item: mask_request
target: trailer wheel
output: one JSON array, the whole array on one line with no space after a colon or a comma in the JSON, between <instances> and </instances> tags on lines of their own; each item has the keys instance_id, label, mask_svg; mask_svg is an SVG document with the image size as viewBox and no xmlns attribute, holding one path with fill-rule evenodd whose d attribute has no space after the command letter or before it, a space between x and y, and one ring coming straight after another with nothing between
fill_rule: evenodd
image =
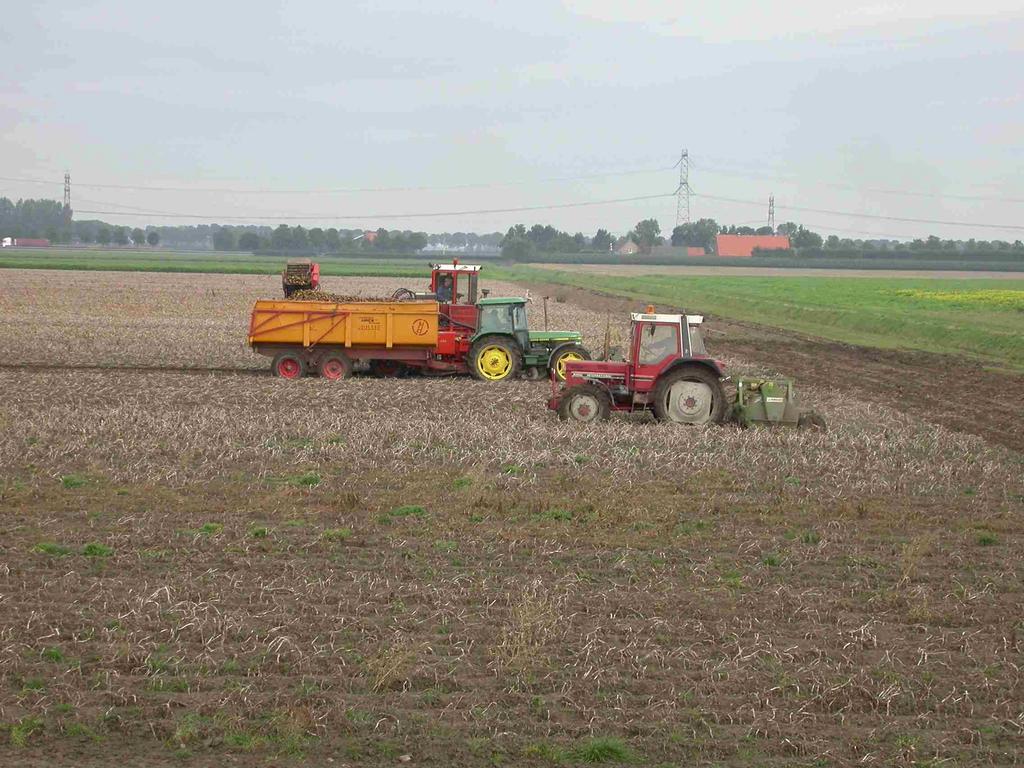
<instances>
[{"instance_id":1,"label":"trailer wheel","mask_svg":"<svg viewBox=\"0 0 1024 768\"><path fill-rule=\"evenodd\" d=\"M507 381L516 378L519 372L521 364L521 358L517 344L503 336L486 336L475 343L470 350L468 360L470 371L474 377L482 381L493 382Z\"/></svg>"},{"instance_id":2,"label":"trailer wheel","mask_svg":"<svg viewBox=\"0 0 1024 768\"><path fill-rule=\"evenodd\" d=\"M298 379L305 375L306 371L306 367L304 362L297 354L290 352L283 352L274 357L272 364L272 370L275 375L281 378L290 379Z\"/></svg>"},{"instance_id":3,"label":"trailer wheel","mask_svg":"<svg viewBox=\"0 0 1024 768\"><path fill-rule=\"evenodd\" d=\"M347 357L335 354L331 354L323 358L320 363L319 371L322 378L334 381L350 378L353 371L353 367L351 362Z\"/></svg>"},{"instance_id":4,"label":"trailer wheel","mask_svg":"<svg viewBox=\"0 0 1024 768\"><path fill-rule=\"evenodd\" d=\"M572 361L591 360L592 358L588 350L581 346L569 346L558 350L549 362L549 370L554 372L555 376L558 381L565 381L566 377L566 363Z\"/></svg>"},{"instance_id":5,"label":"trailer wheel","mask_svg":"<svg viewBox=\"0 0 1024 768\"><path fill-rule=\"evenodd\" d=\"M688 366L667 372L658 381L654 391L654 411L658 421L688 424L696 424L721 423L725 416L726 406L724 389L718 377L705 368L698 366Z\"/></svg>"},{"instance_id":6,"label":"trailer wheel","mask_svg":"<svg viewBox=\"0 0 1024 768\"><path fill-rule=\"evenodd\" d=\"M371 374L380 378L399 378L405 376L408 372L407 366L397 360L383 359L372 359L369 364L369 369Z\"/></svg>"},{"instance_id":7,"label":"trailer wheel","mask_svg":"<svg viewBox=\"0 0 1024 768\"><path fill-rule=\"evenodd\" d=\"M609 394L603 389L591 384L582 384L567 389L563 394L559 404L558 411L559 418L564 421L570 420L582 423L590 423L609 419L612 404Z\"/></svg>"}]
</instances>

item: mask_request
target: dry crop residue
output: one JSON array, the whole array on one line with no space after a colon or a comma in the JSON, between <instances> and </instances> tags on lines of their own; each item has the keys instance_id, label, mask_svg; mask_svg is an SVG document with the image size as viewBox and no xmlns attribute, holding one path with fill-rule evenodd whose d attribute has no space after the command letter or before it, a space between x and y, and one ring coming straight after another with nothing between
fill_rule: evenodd
<instances>
[{"instance_id":1,"label":"dry crop residue","mask_svg":"<svg viewBox=\"0 0 1024 768\"><path fill-rule=\"evenodd\" d=\"M301 753L314 763L394 765L398 757L460 765L574 763L596 754L631 754L637 763L752 765L810 764L825 754L833 765L996 764L1017 760L1021 742L1022 488L1020 454L824 387L806 392L831 425L827 434L787 430L681 429L621 418L586 428L561 423L545 409L546 382L491 386L466 379L281 380L245 372L248 352L240 344L252 298L275 295L274 278L87 275L70 279L78 307L46 308L33 329L43 337L69 332L95 356L121 349L131 365L186 359L195 339L184 330L163 335L162 347L133 339L153 333L154 316L169 328L188 326L210 345L202 360L239 373L0 370L0 494L6 514L0 520L0 763L123 761L261 764ZM582 328L592 346L604 336L604 316L569 303L550 302L551 327ZM338 280L331 290L377 296L416 281ZM6 322L0 336L9 363L32 350ZM123 313L104 325L112 284L130 288ZM46 364L62 359L52 345L35 354ZM175 301L189 304L188 317L173 318ZM71 312L97 319L77 330Z\"/></svg>"}]
</instances>

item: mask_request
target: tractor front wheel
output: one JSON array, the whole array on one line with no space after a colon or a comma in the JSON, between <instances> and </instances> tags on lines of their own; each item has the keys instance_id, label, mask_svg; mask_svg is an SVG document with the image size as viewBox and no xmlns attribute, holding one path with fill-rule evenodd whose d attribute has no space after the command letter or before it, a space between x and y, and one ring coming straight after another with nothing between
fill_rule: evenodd
<instances>
[{"instance_id":1,"label":"tractor front wheel","mask_svg":"<svg viewBox=\"0 0 1024 768\"><path fill-rule=\"evenodd\" d=\"M612 401L607 391L592 384L582 384L567 389L563 394L559 403L558 412L559 418L564 421L570 420L582 423L590 423L608 419L611 411Z\"/></svg>"},{"instance_id":2,"label":"tractor front wheel","mask_svg":"<svg viewBox=\"0 0 1024 768\"><path fill-rule=\"evenodd\" d=\"M482 381L497 382L512 380L518 376L521 364L521 358L518 347L512 340L499 336L488 336L479 340L471 347L468 360L470 371L474 377Z\"/></svg>"},{"instance_id":3,"label":"tractor front wheel","mask_svg":"<svg viewBox=\"0 0 1024 768\"><path fill-rule=\"evenodd\" d=\"M581 346L562 348L552 358L549 363L549 367L558 381L565 381L566 377L566 363L573 361L592 360L591 356L588 350Z\"/></svg>"},{"instance_id":4,"label":"tractor front wheel","mask_svg":"<svg viewBox=\"0 0 1024 768\"><path fill-rule=\"evenodd\" d=\"M654 415L661 421L696 425L723 422L726 411L725 393L720 380L714 373L704 367L689 366L666 373L659 379L654 391Z\"/></svg>"},{"instance_id":5,"label":"tractor front wheel","mask_svg":"<svg viewBox=\"0 0 1024 768\"><path fill-rule=\"evenodd\" d=\"M306 365L302 358L297 354L290 352L283 352L274 357L272 364L272 372L278 377L291 380L300 378L306 374Z\"/></svg>"}]
</instances>

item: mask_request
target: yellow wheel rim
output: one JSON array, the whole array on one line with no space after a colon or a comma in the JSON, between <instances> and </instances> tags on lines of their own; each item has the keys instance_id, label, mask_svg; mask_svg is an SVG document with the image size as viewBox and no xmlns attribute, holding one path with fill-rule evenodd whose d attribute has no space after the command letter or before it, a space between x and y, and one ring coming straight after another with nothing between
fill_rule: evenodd
<instances>
[{"instance_id":1,"label":"yellow wheel rim","mask_svg":"<svg viewBox=\"0 0 1024 768\"><path fill-rule=\"evenodd\" d=\"M477 367L481 375L488 380L496 381L504 379L512 372L512 359L507 350L500 346L494 345L485 347L477 357Z\"/></svg>"},{"instance_id":2,"label":"yellow wheel rim","mask_svg":"<svg viewBox=\"0 0 1024 768\"><path fill-rule=\"evenodd\" d=\"M566 363L572 361L579 361L584 359L583 356L576 352L568 352L557 359L555 367L557 378L564 381L566 377Z\"/></svg>"}]
</instances>

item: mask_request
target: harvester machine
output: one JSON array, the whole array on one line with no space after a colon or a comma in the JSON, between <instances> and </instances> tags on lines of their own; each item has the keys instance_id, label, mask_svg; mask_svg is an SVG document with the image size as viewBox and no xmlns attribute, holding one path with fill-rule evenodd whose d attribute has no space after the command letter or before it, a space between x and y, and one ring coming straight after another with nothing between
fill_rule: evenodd
<instances>
[{"instance_id":1,"label":"harvester machine","mask_svg":"<svg viewBox=\"0 0 1024 768\"><path fill-rule=\"evenodd\" d=\"M320 281L320 267L318 263L308 259L294 259L287 262L282 274L283 291L285 298L289 298L295 293L301 291L315 291L319 289Z\"/></svg>"}]
</instances>

